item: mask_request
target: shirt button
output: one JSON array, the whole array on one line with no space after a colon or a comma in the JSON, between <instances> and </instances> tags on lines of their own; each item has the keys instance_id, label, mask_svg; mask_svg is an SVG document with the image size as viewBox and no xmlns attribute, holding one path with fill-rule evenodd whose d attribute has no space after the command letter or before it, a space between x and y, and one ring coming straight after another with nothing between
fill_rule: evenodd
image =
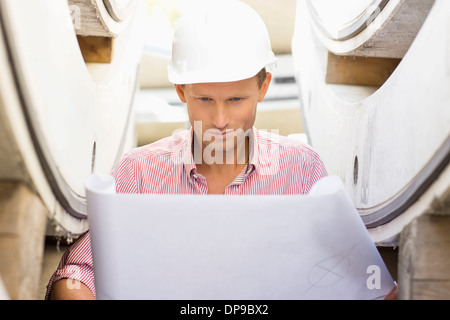
<instances>
[{"instance_id":1,"label":"shirt button","mask_svg":"<svg viewBox=\"0 0 450 320\"><path fill-rule=\"evenodd\" d=\"M193 174L193 178L196 179L199 177L195 174Z\"/></svg>"}]
</instances>

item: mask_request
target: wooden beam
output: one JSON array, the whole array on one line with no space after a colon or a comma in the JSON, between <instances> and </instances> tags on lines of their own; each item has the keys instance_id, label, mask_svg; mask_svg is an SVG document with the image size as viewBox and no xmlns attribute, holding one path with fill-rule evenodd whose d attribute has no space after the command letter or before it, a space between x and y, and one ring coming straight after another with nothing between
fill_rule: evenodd
<instances>
[{"instance_id":1,"label":"wooden beam","mask_svg":"<svg viewBox=\"0 0 450 320\"><path fill-rule=\"evenodd\" d=\"M39 197L32 192L23 183L0 181L0 274L4 285L11 300L20 300L37 299L38 289L40 282L41 271L43 258L47 217L47 211Z\"/></svg>"},{"instance_id":2,"label":"wooden beam","mask_svg":"<svg viewBox=\"0 0 450 320\"><path fill-rule=\"evenodd\" d=\"M412 221L401 233L399 256L398 274L399 278L399 299L424 300L435 300L450 299L450 215L444 214L425 214Z\"/></svg>"},{"instance_id":3,"label":"wooden beam","mask_svg":"<svg viewBox=\"0 0 450 320\"><path fill-rule=\"evenodd\" d=\"M326 83L333 84L367 85L370 86L381 86L391 75L402 59L366 57L346 56L340 56L329 53L328 56L327 72L326 77Z\"/></svg>"},{"instance_id":4,"label":"wooden beam","mask_svg":"<svg viewBox=\"0 0 450 320\"><path fill-rule=\"evenodd\" d=\"M86 63L111 63L113 56L113 38L109 37L89 36L77 36L78 41L81 52Z\"/></svg>"}]
</instances>

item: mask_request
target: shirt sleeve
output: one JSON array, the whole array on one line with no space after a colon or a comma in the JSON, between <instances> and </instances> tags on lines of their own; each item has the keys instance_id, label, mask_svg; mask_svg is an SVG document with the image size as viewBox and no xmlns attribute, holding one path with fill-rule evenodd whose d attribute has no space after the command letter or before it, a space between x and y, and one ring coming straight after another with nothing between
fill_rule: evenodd
<instances>
[{"instance_id":1,"label":"shirt sleeve","mask_svg":"<svg viewBox=\"0 0 450 320\"><path fill-rule=\"evenodd\" d=\"M309 147L305 147L307 151L307 158L305 159L306 163L307 171L307 182L304 187L304 194L308 194L314 184L324 177L328 176L328 173L324 164L318 153Z\"/></svg>"},{"instance_id":2,"label":"shirt sleeve","mask_svg":"<svg viewBox=\"0 0 450 320\"><path fill-rule=\"evenodd\" d=\"M311 185L310 189L316 182L325 177L328 176L328 173L323 162L317 154L317 158L314 160L311 172L311 177L312 185Z\"/></svg>"},{"instance_id":3,"label":"shirt sleeve","mask_svg":"<svg viewBox=\"0 0 450 320\"><path fill-rule=\"evenodd\" d=\"M45 299L49 300L52 287L55 282L62 279L67 279L67 285L68 289L75 290L77 289L77 284L72 280L78 280L89 288L95 297L96 295L94 279L93 264L90 242L90 234L87 233L80 238L64 253L56 270L50 279L47 288Z\"/></svg>"},{"instance_id":4,"label":"shirt sleeve","mask_svg":"<svg viewBox=\"0 0 450 320\"><path fill-rule=\"evenodd\" d=\"M140 172L139 168L136 164L136 161L128 157L124 156L118 163L112 172L112 176L114 177L116 185L116 191L119 193L139 193L140 189Z\"/></svg>"}]
</instances>

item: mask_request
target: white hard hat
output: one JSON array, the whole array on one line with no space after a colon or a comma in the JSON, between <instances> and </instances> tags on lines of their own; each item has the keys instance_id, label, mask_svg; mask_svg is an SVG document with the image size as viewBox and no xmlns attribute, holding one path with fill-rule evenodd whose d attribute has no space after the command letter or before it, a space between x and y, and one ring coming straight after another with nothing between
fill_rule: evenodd
<instances>
[{"instance_id":1,"label":"white hard hat","mask_svg":"<svg viewBox=\"0 0 450 320\"><path fill-rule=\"evenodd\" d=\"M169 81L175 84L182 84L216 82L228 82L246 79L254 76L264 67L269 69L275 65L277 59L272 51L268 32L262 19L249 5L236 0L207 0L199 7L182 16L175 30L172 48L172 59L168 67L168 75Z\"/></svg>"}]
</instances>

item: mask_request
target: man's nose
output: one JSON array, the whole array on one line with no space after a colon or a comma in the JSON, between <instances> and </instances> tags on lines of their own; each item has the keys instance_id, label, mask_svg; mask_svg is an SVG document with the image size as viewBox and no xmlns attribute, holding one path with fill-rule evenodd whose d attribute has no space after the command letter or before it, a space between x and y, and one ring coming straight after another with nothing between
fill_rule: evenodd
<instances>
[{"instance_id":1,"label":"man's nose","mask_svg":"<svg viewBox=\"0 0 450 320\"><path fill-rule=\"evenodd\" d=\"M222 130L226 128L228 124L229 118L228 111L227 107L225 103L217 103L216 106L213 117L213 123L216 128L220 130Z\"/></svg>"}]
</instances>

